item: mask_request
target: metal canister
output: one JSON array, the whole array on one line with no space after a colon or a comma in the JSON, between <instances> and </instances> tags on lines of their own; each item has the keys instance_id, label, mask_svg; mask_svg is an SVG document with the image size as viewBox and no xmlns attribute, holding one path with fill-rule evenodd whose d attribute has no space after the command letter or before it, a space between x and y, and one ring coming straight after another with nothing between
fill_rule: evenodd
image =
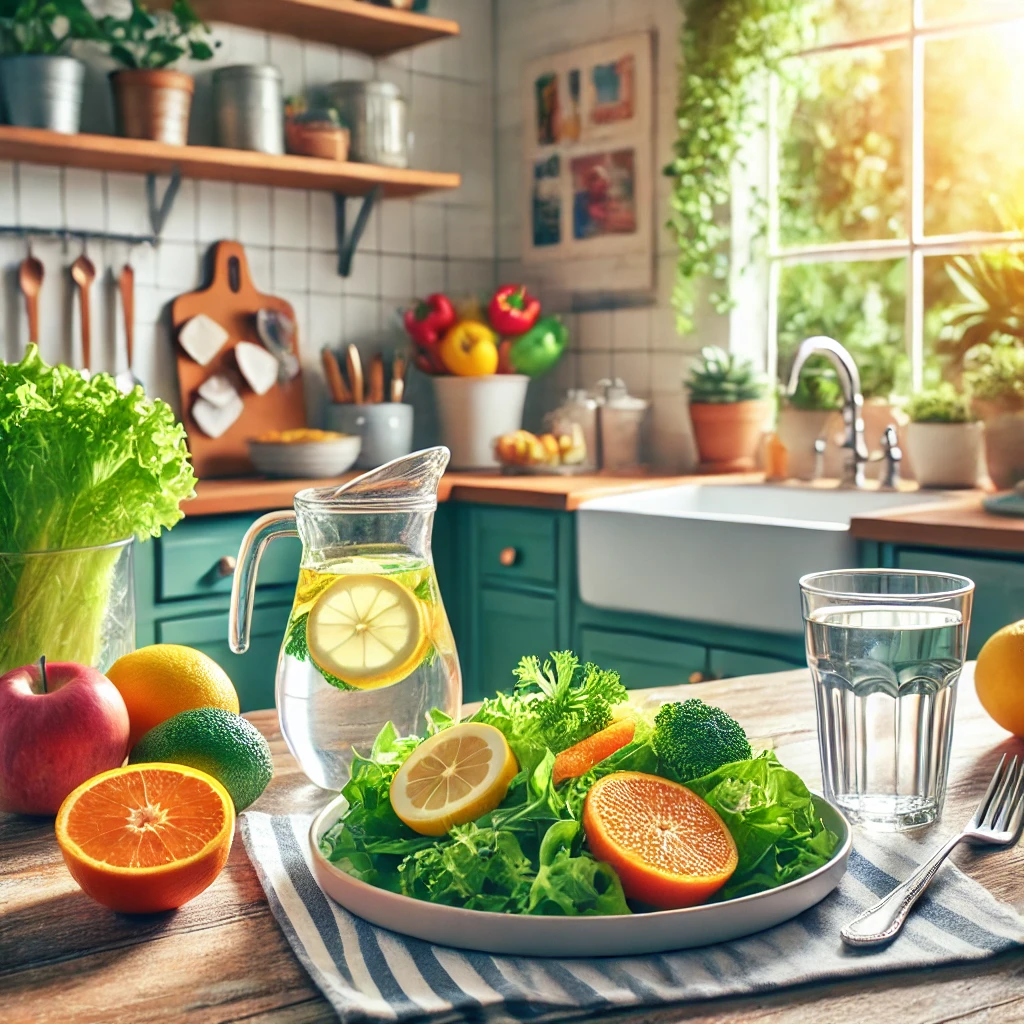
<instances>
[{"instance_id":1,"label":"metal canister","mask_svg":"<svg viewBox=\"0 0 1024 1024\"><path fill-rule=\"evenodd\" d=\"M407 167L409 162L407 120L407 105L397 85L383 81L340 81L328 86L326 91L330 103L336 107L343 121L351 131L350 160L401 168Z\"/></svg>"},{"instance_id":2,"label":"metal canister","mask_svg":"<svg viewBox=\"0 0 1024 1024\"><path fill-rule=\"evenodd\" d=\"M284 154L284 107L282 91L282 77L277 68L269 65L233 65L217 69L213 75L213 87L218 143L224 147L257 151L277 155Z\"/></svg>"},{"instance_id":3,"label":"metal canister","mask_svg":"<svg viewBox=\"0 0 1024 1024\"><path fill-rule=\"evenodd\" d=\"M79 131L85 71L85 65L76 59L64 55L5 55L0 58L0 102L7 124L25 127L42 128L66 134L73 134Z\"/></svg>"}]
</instances>

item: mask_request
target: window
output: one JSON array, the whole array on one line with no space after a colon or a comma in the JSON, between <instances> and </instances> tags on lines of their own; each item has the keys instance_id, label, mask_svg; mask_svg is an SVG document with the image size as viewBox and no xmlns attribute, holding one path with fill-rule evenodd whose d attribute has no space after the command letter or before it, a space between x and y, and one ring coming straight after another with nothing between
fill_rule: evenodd
<instances>
[{"instance_id":1,"label":"window","mask_svg":"<svg viewBox=\"0 0 1024 1024\"><path fill-rule=\"evenodd\" d=\"M815 47L790 59L786 75L771 82L768 126L769 368L786 368L799 341L813 333L831 334L852 350L862 371L865 394L883 396L936 380L951 357L942 337L946 311L964 301L948 270L952 257L979 254L998 265L1024 222L1024 0L833 0L834 14Z\"/></svg>"}]
</instances>

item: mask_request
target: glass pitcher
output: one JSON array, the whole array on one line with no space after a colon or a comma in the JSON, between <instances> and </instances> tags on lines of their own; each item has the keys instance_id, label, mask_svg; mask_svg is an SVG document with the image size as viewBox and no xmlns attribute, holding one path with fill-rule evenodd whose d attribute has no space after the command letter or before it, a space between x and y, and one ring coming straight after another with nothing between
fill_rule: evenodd
<instances>
[{"instance_id":1,"label":"glass pitcher","mask_svg":"<svg viewBox=\"0 0 1024 1024\"><path fill-rule=\"evenodd\" d=\"M230 646L238 654L247 649L259 558L268 543L277 536L300 536L303 548L299 579L277 668L276 701L284 740L308 777L322 788L338 790L347 782L353 748L367 754L378 731L390 719L401 736L425 731L424 715L435 707L456 718L461 708L461 675L457 652L436 579L430 545L438 482L449 460L448 448L435 447L400 458L338 487L305 489L294 496L294 510L265 514L250 527L241 544L231 597Z\"/></svg>"}]
</instances>

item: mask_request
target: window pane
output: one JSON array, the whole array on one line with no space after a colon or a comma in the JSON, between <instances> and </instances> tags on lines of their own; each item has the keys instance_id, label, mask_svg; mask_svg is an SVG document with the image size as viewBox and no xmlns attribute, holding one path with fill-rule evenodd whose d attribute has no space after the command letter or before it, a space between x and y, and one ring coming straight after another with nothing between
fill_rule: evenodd
<instances>
[{"instance_id":1,"label":"window pane","mask_svg":"<svg viewBox=\"0 0 1024 1024\"><path fill-rule=\"evenodd\" d=\"M780 163L780 241L783 247L848 240L905 237L906 180L903 142L907 104L908 47L889 49L870 48L824 54L809 58L795 58L781 94L779 117Z\"/></svg>"},{"instance_id":2,"label":"window pane","mask_svg":"<svg viewBox=\"0 0 1024 1024\"><path fill-rule=\"evenodd\" d=\"M1020 0L924 0L924 14L926 22L938 23L956 21L979 21L989 17L1011 16L1024 13L1024 3Z\"/></svg>"},{"instance_id":3,"label":"window pane","mask_svg":"<svg viewBox=\"0 0 1024 1024\"><path fill-rule=\"evenodd\" d=\"M928 42L925 51L925 232L932 235L982 230L995 231L1008 229L1024 204L1024 132L1021 128L1024 111L1024 21Z\"/></svg>"},{"instance_id":4,"label":"window pane","mask_svg":"<svg viewBox=\"0 0 1024 1024\"><path fill-rule=\"evenodd\" d=\"M780 284L778 337L780 374L785 381L795 350L805 338L819 334L833 337L847 347L856 360L861 376L865 397L886 397L894 391L905 390L909 380L909 362L905 352L904 333L906 260L897 260L805 264L782 267Z\"/></svg>"},{"instance_id":5,"label":"window pane","mask_svg":"<svg viewBox=\"0 0 1024 1024\"><path fill-rule=\"evenodd\" d=\"M994 334L1005 334L1024 340L1024 253L1006 248L989 250L960 256L934 256L925 258L924 273L926 381L933 381L944 375L954 376L959 369L963 355L972 345L990 341Z\"/></svg>"},{"instance_id":6,"label":"window pane","mask_svg":"<svg viewBox=\"0 0 1024 1024\"><path fill-rule=\"evenodd\" d=\"M909 29L912 0L822 0L815 45L822 45L843 41L872 38Z\"/></svg>"}]
</instances>

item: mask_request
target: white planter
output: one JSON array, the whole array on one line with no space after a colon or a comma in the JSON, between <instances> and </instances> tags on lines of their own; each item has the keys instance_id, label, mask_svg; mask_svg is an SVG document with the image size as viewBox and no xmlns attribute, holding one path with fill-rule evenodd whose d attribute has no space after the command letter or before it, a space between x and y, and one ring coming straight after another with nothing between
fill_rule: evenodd
<instances>
[{"instance_id":1,"label":"white planter","mask_svg":"<svg viewBox=\"0 0 1024 1024\"><path fill-rule=\"evenodd\" d=\"M496 374L477 377L437 376L433 377L443 444L451 450L451 469L485 469L498 467L493 450L495 440L502 435L520 429L528 384L529 376L514 374Z\"/></svg>"},{"instance_id":2,"label":"white planter","mask_svg":"<svg viewBox=\"0 0 1024 1024\"><path fill-rule=\"evenodd\" d=\"M1024 411L1002 411L993 403L977 402L978 406L983 410L986 440L985 444L987 457L988 471L995 486L1000 490L1012 489L1019 481L1024 480Z\"/></svg>"},{"instance_id":3,"label":"white planter","mask_svg":"<svg viewBox=\"0 0 1024 1024\"><path fill-rule=\"evenodd\" d=\"M981 422L969 423L945 423L911 422L905 428L907 454L913 459L917 481L921 487L948 488L969 488L977 486L984 475L984 426Z\"/></svg>"}]
</instances>

